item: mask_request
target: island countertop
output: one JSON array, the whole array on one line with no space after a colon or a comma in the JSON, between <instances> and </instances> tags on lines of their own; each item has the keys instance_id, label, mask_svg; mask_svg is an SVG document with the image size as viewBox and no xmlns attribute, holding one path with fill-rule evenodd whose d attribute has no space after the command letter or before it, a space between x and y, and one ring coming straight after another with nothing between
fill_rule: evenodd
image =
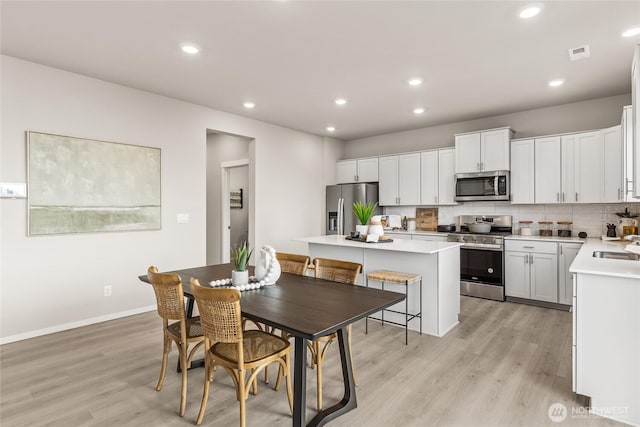
<instances>
[{"instance_id":1,"label":"island countertop","mask_svg":"<svg viewBox=\"0 0 640 427\"><path fill-rule=\"evenodd\" d=\"M396 239L392 242L382 243L368 243L350 240L347 240L345 235L327 235L323 236L318 236L301 238L297 240L309 243L325 245L360 248L389 251L428 254L432 254L462 246L462 243L452 242L440 242L416 240Z\"/></svg>"}]
</instances>

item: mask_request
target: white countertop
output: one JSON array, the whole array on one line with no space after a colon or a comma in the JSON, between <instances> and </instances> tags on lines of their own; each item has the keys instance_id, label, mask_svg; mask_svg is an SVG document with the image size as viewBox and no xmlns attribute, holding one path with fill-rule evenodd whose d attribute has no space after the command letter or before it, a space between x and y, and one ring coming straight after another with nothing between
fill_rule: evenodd
<instances>
[{"instance_id":1,"label":"white countertop","mask_svg":"<svg viewBox=\"0 0 640 427\"><path fill-rule=\"evenodd\" d=\"M418 240L396 239L392 242L388 243L367 243L349 240L342 235L327 235L323 236L307 237L296 240L315 244L330 245L337 246L390 251L431 254L450 249L460 247L461 243L451 242L434 242Z\"/></svg>"},{"instance_id":2,"label":"white countertop","mask_svg":"<svg viewBox=\"0 0 640 427\"><path fill-rule=\"evenodd\" d=\"M570 272L588 274L618 277L640 279L640 261L597 258L592 256L594 251L626 252L624 248L628 242L624 243L607 242L600 239L593 238L589 238L578 253L570 268Z\"/></svg>"},{"instance_id":3,"label":"white countertop","mask_svg":"<svg viewBox=\"0 0 640 427\"><path fill-rule=\"evenodd\" d=\"M563 243L584 243L587 239L576 237L570 237L548 236L540 236L532 235L528 236L524 235L509 235L504 237L506 241L507 240L522 240L549 241Z\"/></svg>"},{"instance_id":4,"label":"white countertop","mask_svg":"<svg viewBox=\"0 0 640 427\"><path fill-rule=\"evenodd\" d=\"M421 235L444 236L446 236L452 232L425 231L414 229L416 230L401 230L403 229L389 230L385 229L385 234L398 234Z\"/></svg>"}]
</instances>

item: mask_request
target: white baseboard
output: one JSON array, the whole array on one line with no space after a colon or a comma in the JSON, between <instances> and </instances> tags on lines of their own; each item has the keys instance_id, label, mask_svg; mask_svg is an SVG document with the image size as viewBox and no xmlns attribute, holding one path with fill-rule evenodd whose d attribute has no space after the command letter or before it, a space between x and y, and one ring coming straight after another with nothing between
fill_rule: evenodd
<instances>
[{"instance_id":1,"label":"white baseboard","mask_svg":"<svg viewBox=\"0 0 640 427\"><path fill-rule=\"evenodd\" d=\"M0 345L2 345L27 339L41 336L63 331L76 328L99 323L125 317L155 310L157 309L156 305L143 307L125 311L113 313L105 315L73 322L67 323L46 328L0 338Z\"/></svg>"}]
</instances>

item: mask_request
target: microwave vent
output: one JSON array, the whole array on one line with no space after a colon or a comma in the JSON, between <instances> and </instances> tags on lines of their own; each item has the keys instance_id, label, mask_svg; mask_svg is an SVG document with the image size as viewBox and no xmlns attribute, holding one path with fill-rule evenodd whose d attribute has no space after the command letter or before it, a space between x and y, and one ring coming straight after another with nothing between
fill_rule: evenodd
<instances>
[{"instance_id":1,"label":"microwave vent","mask_svg":"<svg viewBox=\"0 0 640 427\"><path fill-rule=\"evenodd\" d=\"M582 59L589 58L590 56L590 49L589 45L586 45L578 47L570 49L569 50L569 56L572 61L576 61Z\"/></svg>"}]
</instances>

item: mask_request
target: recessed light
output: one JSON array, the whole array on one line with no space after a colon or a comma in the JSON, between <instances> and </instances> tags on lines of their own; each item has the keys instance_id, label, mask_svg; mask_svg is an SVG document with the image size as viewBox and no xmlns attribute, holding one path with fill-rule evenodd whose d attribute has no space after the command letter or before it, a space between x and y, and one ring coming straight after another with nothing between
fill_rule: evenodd
<instances>
[{"instance_id":1,"label":"recessed light","mask_svg":"<svg viewBox=\"0 0 640 427\"><path fill-rule=\"evenodd\" d=\"M523 19L528 19L533 17L537 15L542 11L543 5L541 4L530 4L519 10L519 17Z\"/></svg>"},{"instance_id":2,"label":"recessed light","mask_svg":"<svg viewBox=\"0 0 640 427\"><path fill-rule=\"evenodd\" d=\"M335 131L335 127L331 126L327 126L326 129L329 132L333 132Z\"/></svg>"},{"instance_id":3,"label":"recessed light","mask_svg":"<svg viewBox=\"0 0 640 427\"><path fill-rule=\"evenodd\" d=\"M565 81L562 79L556 79L549 81L548 85L552 87L557 87L563 85Z\"/></svg>"},{"instance_id":4,"label":"recessed light","mask_svg":"<svg viewBox=\"0 0 640 427\"><path fill-rule=\"evenodd\" d=\"M338 98L333 102L338 105L345 105L347 102L348 101L344 98Z\"/></svg>"},{"instance_id":5,"label":"recessed light","mask_svg":"<svg viewBox=\"0 0 640 427\"><path fill-rule=\"evenodd\" d=\"M243 103L243 106L248 109L251 109L255 107L255 103L253 102L248 101Z\"/></svg>"},{"instance_id":6,"label":"recessed light","mask_svg":"<svg viewBox=\"0 0 640 427\"><path fill-rule=\"evenodd\" d=\"M425 109L421 107L418 107L413 110L414 115L415 114L423 114L425 110Z\"/></svg>"},{"instance_id":7,"label":"recessed light","mask_svg":"<svg viewBox=\"0 0 640 427\"><path fill-rule=\"evenodd\" d=\"M200 52L200 48L196 45L191 43L182 43L180 46L182 51L189 54L193 55L198 53Z\"/></svg>"},{"instance_id":8,"label":"recessed light","mask_svg":"<svg viewBox=\"0 0 640 427\"><path fill-rule=\"evenodd\" d=\"M625 37L632 37L640 34L640 26L638 27L634 27L627 30L622 33L622 36Z\"/></svg>"},{"instance_id":9,"label":"recessed light","mask_svg":"<svg viewBox=\"0 0 640 427\"><path fill-rule=\"evenodd\" d=\"M417 78L412 78L408 80L408 84L411 86L418 86L422 84L423 80L421 78L415 77Z\"/></svg>"}]
</instances>

